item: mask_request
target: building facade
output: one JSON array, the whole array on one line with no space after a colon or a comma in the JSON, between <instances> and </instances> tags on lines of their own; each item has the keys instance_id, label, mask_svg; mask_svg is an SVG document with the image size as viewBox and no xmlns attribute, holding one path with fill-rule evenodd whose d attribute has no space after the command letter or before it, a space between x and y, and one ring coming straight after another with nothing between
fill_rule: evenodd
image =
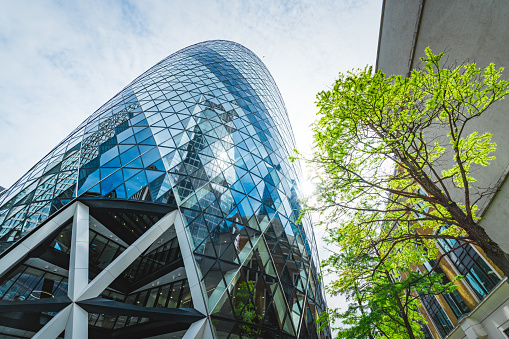
<instances>
[{"instance_id":1,"label":"building facade","mask_svg":"<svg viewBox=\"0 0 509 339\"><path fill-rule=\"evenodd\" d=\"M418 67L425 48L429 46L435 54L445 52L444 60L451 66L466 62L475 62L481 69L494 62L497 67L509 65L509 36L506 32L506 19L509 14L509 3L505 1L465 0L442 1L436 0L385 0L383 3L376 68L387 74L407 75L413 68ZM428 321L427 336L437 338L509 338L509 286L506 278L483 254L479 248L469 245L449 253L442 261L440 271L445 274L446 283L458 275L464 275L464 279L455 282L459 287L452 295L422 297L421 311ZM476 131L480 133L491 132L497 145L496 158L489 166L474 168L472 174L477 180L473 185L473 194L488 187L492 188L491 194L483 196L479 201L480 224L492 239L496 240L504 251L509 252L509 228L507 224L509 209L509 187L506 181L509 170L509 141L506 130L509 125L509 101L506 99L492 106L489 112L477 119L466 133ZM444 253L458 245L451 241L440 241L440 250ZM461 197L455 195L454 200L461 201ZM434 263L428 263L427 267L433 267Z\"/></svg>"},{"instance_id":2,"label":"building facade","mask_svg":"<svg viewBox=\"0 0 509 339\"><path fill-rule=\"evenodd\" d=\"M300 210L298 202L299 169L287 159L295 143L285 106L273 78L258 57L241 45L226 41L209 41L191 46L169 56L141 75L94 113L16 183L0 195L0 333L6 338L111 338L330 338L330 329L317 331L316 319L326 306L322 286L318 279L319 263L310 221L306 218L300 226L296 223Z\"/></svg>"}]
</instances>

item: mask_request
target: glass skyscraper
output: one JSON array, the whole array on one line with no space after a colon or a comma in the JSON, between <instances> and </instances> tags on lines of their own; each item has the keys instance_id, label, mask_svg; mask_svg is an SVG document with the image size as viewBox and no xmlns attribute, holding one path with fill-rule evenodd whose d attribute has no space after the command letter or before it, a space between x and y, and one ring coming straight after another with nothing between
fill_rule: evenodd
<instances>
[{"instance_id":1,"label":"glass skyscraper","mask_svg":"<svg viewBox=\"0 0 509 339\"><path fill-rule=\"evenodd\" d=\"M287 160L294 146L293 135L284 104L273 78L258 57L241 45L227 41L208 41L188 47L169 56L141 75L94 113L11 187L0 194L0 333L7 338L88 338L249 338L330 338L329 328L317 332L317 318L325 306L315 242L309 219L297 224L300 208L297 201L299 169Z\"/></svg>"}]
</instances>

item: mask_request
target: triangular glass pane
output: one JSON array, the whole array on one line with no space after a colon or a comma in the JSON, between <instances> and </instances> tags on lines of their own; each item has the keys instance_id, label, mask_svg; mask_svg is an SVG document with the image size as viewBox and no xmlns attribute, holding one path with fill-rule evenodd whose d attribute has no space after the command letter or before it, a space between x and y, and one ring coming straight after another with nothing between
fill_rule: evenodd
<instances>
[{"instance_id":1,"label":"triangular glass pane","mask_svg":"<svg viewBox=\"0 0 509 339\"><path fill-rule=\"evenodd\" d=\"M203 285L207 293L207 297L211 298L210 297L219 286L224 286L223 275L219 263L216 261L210 268L207 273L202 280ZM209 307L214 306L209 304ZM219 298L215 301L217 302Z\"/></svg>"},{"instance_id":2,"label":"triangular glass pane","mask_svg":"<svg viewBox=\"0 0 509 339\"><path fill-rule=\"evenodd\" d=\"M202 255L206 255L213 258L217 257L211 238L206 229L202 228L198 229L194 227L198 224L194 224L187 228L188 232L192 237L192 241L195 247L194 249L194 253ZM206 234L204 239L200 238Z\"/></svg>"},{"instance_id":3,"label":"triangular glass pane","mask_svg":"<svg viewBox=\"0 0 509 339\"><path fill-rule=\"evenodd\" d=\"M222 295L226 293L226 288L236 275L238 271L238 265L231 264L222 262L220 264L224 281L219 282L213 291L208 291L209 300L208 302L210 310L217 304L220 299Z\"/></svg>"},{"instance_id":4,"label":"triangular glass pane","mask_svg":"<svg viewBox=\"0 0 509 339\"><path fill-rule=\"evenodd\" d=\"M273 226L269 223L264 233L265 238L269 241L273 242L276 241L277 237L274 231Z\"/></svg>"},{"instance_id":5,"label":"triangular glass pane","mask_svg":"<svg viewBox=\"0 0 509 339\"><path fill-rule=\"evenodd\" d=\"M221 320L223 319L213 317L212 323L216 338L220 339L233 338L236 336L234 335L230 335L231 331L232 331L235 324L235 322L231 321ZM218 313L219 316L222 316L222 313ZM241 338L237 336L236 338Z\"/></svg>"},{"instance_id":6,"label":"triangular glass pane","mask_svg":"<svg viewBox=\"0 0 509 339\"><path fill-rule=\"evenodd\" d=\"M118 168L121 167L120 157L116 157L114 158L103 166L104 167Z\"/></svg>"},{"instance_id":7,"label":"triangular glass pane","mask_svg":"<svg viewBox=\"0 0 509 339\"><path fill-rule=\"evenodd\" d=\"M276 271L272 262L272 260L269 260L266 265L265 268L265 273L273 277L277 277Z\"/></svg>"},{"instance_id":8,"label":"triangular glass pane","mask_svg":"<svg viewBox=\"0 0 509 339\"><path fill-rule=\"evenodd\" d=\"M269 287L271 287L273 294L274 301L273 302L274 308L276 309L276 313L278 321L282 328L283 321L284 319L285 311L287 308L286 303L285 301L280 287L276 285L273 285Z\"/></svg>"},{"instance_id":9,"label":"triangular glass pane","mask_svg":"<svg viewBox=\"0 0 509 339\"><path fill-rule=\"evenodd\" d=\"M143 169L144 167L142 163L141 158L137 157L139 158L133 159L135 160L128 162L130 163L125 164L125 167L130 168L132 168Z\"/></svg>"},{"instance_id":10,"label":"triangular glass pane","mask_svg":"<svg viewBox=\"0 0 509 339\"><path fill-rule=\"evenodd\" d=\"M292 323L291 318L288 312L286 312L284 325L283 326L283 331L284 331L292 335L295 335L295 331Z\"/></svg>"}]
</instances>

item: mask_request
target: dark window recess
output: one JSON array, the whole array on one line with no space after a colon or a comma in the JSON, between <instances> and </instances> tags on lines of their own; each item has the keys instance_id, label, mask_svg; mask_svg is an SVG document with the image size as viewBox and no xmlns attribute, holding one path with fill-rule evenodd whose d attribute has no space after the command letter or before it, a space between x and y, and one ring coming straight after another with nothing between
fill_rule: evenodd
<instances>
[{"instance_id":1,"label":"dark window recess","mask_svg":"<svg viewBox=\"0 0 509 339\"><path fill-rule=\"evenodd\" d=\"M50 247L61 252L68 254L70 253L71 244L72 230L72 222L62 229L62 230L52 242L51 241Z\"/></svg>"},{"instance_id":2,"label":"dark window recess","mask_svg":"<svg viewBox=\"0 0 509 339\"><path fill-rule=\"evenodd\" d=\"M452 331L453 327L445 312L438 301L436 297L432 295L420 295L421 302L423 306L426 310L428 314L433 321L436 328L442 337L446 336Z\"/></svg>"},{"instance_id":3,"label":"dark window recess","mask_svg":"<svg viewBox=\"0 0 509 339\"><path fill-rule=\"evenodd\" d=\"M422 338L425 339L434 339L434 338L428 326L426 325L422 325L421 330L423 333L423 334Z\"/></svg>"},{"instance_id":4,"label":"dark window recess","mask_svg":"<svg viewBox=\"0 0 509 339\"><path fill-rule=\"evenodd\" d=\"M122 275L123 278L130 282L135 282L145 277L149 274L158 270L168 265L168 264L181 258L181 253L176 236L165 244L135 260L126 270Z\"/></svg>"},{"instance_id":5,"label":"dark window recess","mask_svg":"<svg viewBox=\"0 0 509 339\"><path fill-rule=\"evenodd\" d=\"M90 229L90 251L89 253L90 263L100 269L104 269L124 251L127 248L121 245L120 245L114 241L109 239L98 233Z\"/></svg>"},{"instance_id":6,"label":"dark window recess","mask_svg":"<svg viewBox=\"0 0 509 339\"><path fill-rule=\"evenodd\" d=\"M460 274L463 275L477 295L478 297L482 299L487 296L492 289L496 286L500 279L496 273L489 267L485 261L475 250L472 246L468 244L462 247L455 249L447 255ZM439 239L439 243L443 250L447 252L460 245L461 245L461 242L451 239Z\"/></svg>"},{"instance_id":7,"label":"dark window recess","mask_svg":"<svg viewBox=\"0 0 509 339\"><path fill-rule=\"evenodd\" d=\"M8 276L0 283L0 300L11 301L38 300L38 299L51 298L67 295L67 278L53 273L46 272L40 269L24 265L20 265Z\"/></svg>"},{"instance_id":8,"label":"dark window recess","mask_svg":"<svg viewBox=\"0 0 509 339\"><path fill-rule=\"evenodd\" d=\"M146 290L126 295L110 290L104 290L101 297L138 306L164 308L193 308L189 286L186 280L181 280L170 284L159 286ZM89 317L89 325L109 329L114 329L141 324L149 321L149 318L137 317L119 316L103 314L91 314Z\"/></svg>"},{"instance_id":9,"label":"dark window recess","mask_svg":"<svg viewBox=\"0 0 509 339\"><path fill-rule=\"evenodd\" d=\"M459 319L465 314L469 313L470 311L463 299L457 290L454 290L452 293L443 295L447 303L455 315ZM437 273L442 275L442 280L444 285L450 283L450 281L442 270L435 260L431 260L423 265L428 269L426 270L431 271L435 266L434 271Z\"/></svg>"}]
</instances>

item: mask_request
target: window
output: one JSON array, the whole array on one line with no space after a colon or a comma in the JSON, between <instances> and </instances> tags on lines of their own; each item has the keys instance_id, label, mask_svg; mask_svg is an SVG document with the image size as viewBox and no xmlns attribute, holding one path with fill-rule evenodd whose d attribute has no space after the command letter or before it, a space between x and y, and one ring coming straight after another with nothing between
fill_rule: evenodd
<instances>
[{"instance_id":1,"label":"window","mask_svg":"<svg viewBox=\"0 0 509 339\"><path fill-rule=\"evenodd\" d=\"M449 306L457 318L459 319L465 314L469 313L469 309L465 303L463 299L457 290L455 290L449 294L444 294L443 296ZM450 283L450 281L440 267L436 265L438 263L434 260L431 260L424 264L424 265L427 270L430 271L434 268L435 272L442 275L442 280L444 285Z\"/></svg>"},{"instance_id":2,"label":"window","mask_svg":"<svg viewBox=\"0 0 509 339\"><path fill-rule=\"evenodd\" d=\"M428 314L433 321L435 327L442 337L446 336L453 330L453 326L445 312L438 301L435 296L431 295L420 295L421 302L423 306L426 310Z\"/></svg>"},{"instance_id":3,"label":"window","mask_svg":"<svg viewBox=\"0 0 509 339\"><path fill-rule=\"evenodd\" d=\"M485 261L475 250L470 244L450 251L462 243L453 239L439 239L438 241L442 249L447 252L452 251L447 255L460 274L464 276L478 297L482 299L487 296L492 289L496 286L500 279L493 269L490 268Z\"/></svg>"},{"instance_id":4,"label":"window","mask_svg":"<svg viewBox=\"0 0 509 339\"><path fill-rule=\"evenodd\" d=\"M421 329L423 333L423 336L420 338L427 339L434 339L434 338L428 326L426 325L422 325Z\"/></svg>"}]
</instances>

